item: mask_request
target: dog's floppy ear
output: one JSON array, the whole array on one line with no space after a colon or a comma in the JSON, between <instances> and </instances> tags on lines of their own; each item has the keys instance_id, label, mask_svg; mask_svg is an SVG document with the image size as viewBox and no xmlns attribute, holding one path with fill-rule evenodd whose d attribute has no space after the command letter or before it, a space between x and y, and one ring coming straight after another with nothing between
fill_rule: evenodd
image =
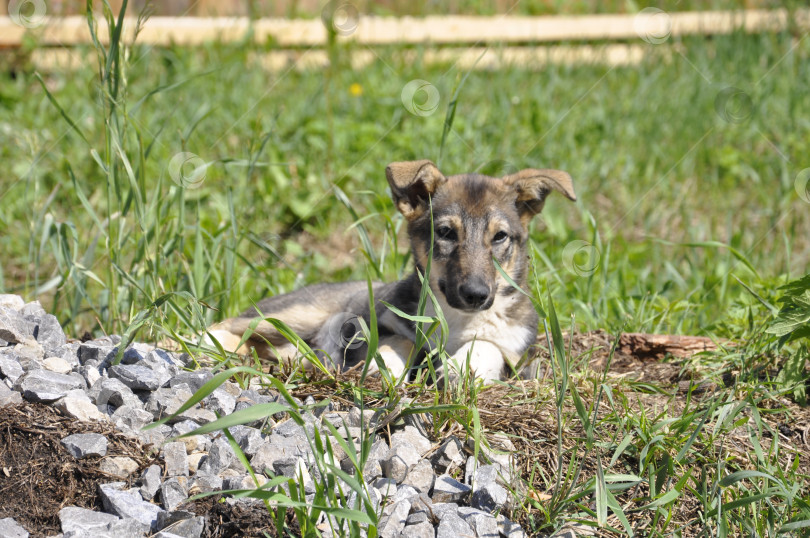
<instances>
[{"instance_id":1,"label":"dog's floppy ear","mask_svg":"<svg viewBox=\"0 0 810 538\"><path fill-rule=\"evenodd\" d=\"M572 201L576 200L571 177L567 172L550 169L525 169L516 173L508 175L502 178L506 185L511 186L516 192L517 196L516 201L521 218L525 223L542 210L546 198L550 191L555 190L560 192Z\"/></svg>"},{"instance_id":2,"label":"dog's floppy ear","mask_svg":"<svg viewBox=\"0 0 810 538\"><path fill-rule=\"evenodd\" d=\"M412 220L422 214L427 206L429 196L433 194L440 185L446 182L446 178L439 170L434 163L428 160L397 162L389 164L386 168L386 176L392 191L394 203L407 220Z\"/></svg>"}]
</instances>

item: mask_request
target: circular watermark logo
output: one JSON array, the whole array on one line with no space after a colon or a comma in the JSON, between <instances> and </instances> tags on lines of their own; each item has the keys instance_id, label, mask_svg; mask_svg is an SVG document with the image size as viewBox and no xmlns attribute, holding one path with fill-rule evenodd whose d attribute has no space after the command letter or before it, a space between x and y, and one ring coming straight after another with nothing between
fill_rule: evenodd
<instances>
[{"instance_id":1,"label":"circular watermark logo","mask_svg":"<svg viewBox=\"0 0 810 538\"><path fill-rule=\"evenodd\" d=\"M716 97L714 104L716 112L720 118L728 123L739 124L746 122L751 117L753 109L753 102L749 94L738 88L729 86L720 91Z\"/></svg>"},{"instance_id":2,"label":"circular watermark logo","mask_svg":"<svg viewBox=\"0 0 810 538\"><path fill-rule=\"evenodd\" d=\"M195 189L200 187L204 181L209 164L197 155L189 152L180 152L173 156L168 165L168 169L170 176L175 183L187 189Z\"/></svg>"},{"instance_id":3,"label":"circular watermark logo","mask_svg":"<svg viewBox=\"0 0 810 538\"><path fill-rule=\"evenodd\" d=\"M440 96L438 89L428 81L416 79L407 83L403 88L401 95L401 99L404 106L411 114L424 117L431 115L439 108Z\"/></svg>"},{"instance_id":4,"label":"circular watermark logo","mask_svg":"<svg viewBox=\"0 0 810 538\"><path fill-rule=\"evenodd\" d=\"M671 35L672 25L671 17L667 12L655 7L648 7L643 9L634 17L633 24L636 34L645 42L656 45L661 44L667 41Z\"/></svg>"},{"instance_id":5,"label":"circular watermark logo","mask_svg":"<svg viewBox=\"0 0 810 538\"><path fill-rule=\"evenodd\" d=\"M805 168L798 173L794 182L794 186L797 193L802 200L807 203L810 203L810 168Z\"/></svg>"},{"instance_id":6,"label":"circular watermark logo","mask_svg":"<svg viewBox=\"0 0 810 538\"><path fill-rule=\"evenodd\" d=\"M341 349L355 349L361 346L365 343L365 339L363 329L363 325L359 317L355 314L347 312L342 312L332 316L329 321L328 333L331 340Z\"/></svg>"},{"instance_id":7,"label":"circular watermark logo","mask_svg":"<svg viewBox=\"0 0 810 538\"><path fill-rule=\"evenodd\" d=\"M44 23L46 12L46 5L44 0L10 0L8 7L8 15L13 22L18 25L29 29L39 27Z\"/></svg>"},{"instance_id":8,"label":"circular watermark logo","mask_svg":"<svg viewBox=\"0 0 810 538\"><path fill-rule=\"evenodd\" d=\"M321 18L324 25L339 35L343 36L347 36L352 34L356 31L359 24L360 16L359 11L355 5L349 2L336 0L329 1L321 12Z\"/></svg>"},{"instance_id":9,"label":"circular watermark logo","mask_svg":"<svg viewBox=\"0 0 810 538\"><path fill-rule=\"evenodd\" d=\"M601 257L598 249L594 245L583 240L574 240L565 246L562 253L563 264L566 269L573 274L583 277L589 276L595 273L598 269L598 265Z\"/></svg>"}]
</instances>

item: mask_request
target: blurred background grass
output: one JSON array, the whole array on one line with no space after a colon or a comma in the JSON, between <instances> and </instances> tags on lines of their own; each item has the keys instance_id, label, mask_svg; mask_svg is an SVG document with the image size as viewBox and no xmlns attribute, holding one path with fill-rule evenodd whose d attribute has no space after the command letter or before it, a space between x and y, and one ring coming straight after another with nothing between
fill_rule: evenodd
<instances>
[{"instance_id":1,"label":"blurred background grass","mask_svg":"<svg viewBox=\"0 0 810 538\"><path fill-rule=\"evenodd\" d=\"M533 228L535 278L551 290L561 316L575 315L580 327L740 336L760 306L735 277L767 297L779 283L806 271L809 258L810 207L795 190L797 174L810 165L810 62L810 41L790 30L780 33L671 39L665 46L646 45L640 64L614 67L599 63L510 67L469 72L456 65L421 62L425 47L376 47L374 62L360 70L350 65L350 53L365 47L334 43L330 51L332 66L323 69L267 71L259 60L272 46L214 43L198 48L128 46L113 113L101 92L92 47L71 49L84 60L75 70L52 67L41 73L45 87L88 142L66 123L38 81L29 55L37 43L2 57L0 92L0 158L5 165L0 180L0 290L42 300L75 334L122 331L134 317L166 292L186 292L157 309L153 330L168 326L187 335L213 320L237 313L266 295L285 292L311 282L364 278L370 269L358 238L357 217L370 238L373 277L392 280L408 270L404 235L389 198L383 171L389 161L426 158L436 160L446 174L479 170L494 174L526 167L557 167L571 172L580 201L575 205L553 196ZM410 113L402 103L402 88L413 79L427 80L439 91L439 107L424 117ZM172 180L168 165L179 152L191 152L207 163L199 189L184 188ZM444 146L440 151L445 114L457 88L457 109ZM595 245L572 256L564 248L576 239ZM113 183L89 150L119 170ZM193 310L198 300L217 309Z\"/></svg>"}]
</instances>

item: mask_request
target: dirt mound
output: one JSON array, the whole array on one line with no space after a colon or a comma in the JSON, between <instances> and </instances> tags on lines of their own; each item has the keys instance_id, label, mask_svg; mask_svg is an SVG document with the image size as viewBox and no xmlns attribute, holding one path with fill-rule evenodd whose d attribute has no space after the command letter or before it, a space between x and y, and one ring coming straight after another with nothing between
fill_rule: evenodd
<instances>
[{"instance_id":1,"label":"dirt mound","mask_svg":"<svg viewBox=\"0 0 810 538\"><path fill-rule=\"evenodd\" d=\"M100 433L108 438L108 456L128 456L137 462L141 470L154 462L148 449L138 442L114 430L111 425L100 423L81 423L61 415L52 407L41 404L24 403L14 406L0 407L0 499L0 518L13 517L19 524L32 531L33 536L61 533L58 511L69 505L99 510L102 505L97 493L98 484L119 480L99 470L100 457L88 457L77 461L61 444L61 439L75 433Z\"/></svg>"}]
</instances>

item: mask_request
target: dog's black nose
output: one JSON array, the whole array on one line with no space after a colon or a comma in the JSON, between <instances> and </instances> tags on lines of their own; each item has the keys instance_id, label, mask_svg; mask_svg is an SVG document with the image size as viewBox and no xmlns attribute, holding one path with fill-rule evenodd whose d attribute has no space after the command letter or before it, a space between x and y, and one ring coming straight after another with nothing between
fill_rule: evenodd
<instances>
[{"instance_id":1,"label":"dog's black nose","mask_svg":"<svg viewBox=\"0 0 810 538\"><path fill-rule=\"evenodd\" d=\"M469 306L473 308L478 308L482 306L488 301L490 293L489 287L485 282L473 280L462 283L459 288L459 294L462 300Z\"/></svg>"}]
</instances>

